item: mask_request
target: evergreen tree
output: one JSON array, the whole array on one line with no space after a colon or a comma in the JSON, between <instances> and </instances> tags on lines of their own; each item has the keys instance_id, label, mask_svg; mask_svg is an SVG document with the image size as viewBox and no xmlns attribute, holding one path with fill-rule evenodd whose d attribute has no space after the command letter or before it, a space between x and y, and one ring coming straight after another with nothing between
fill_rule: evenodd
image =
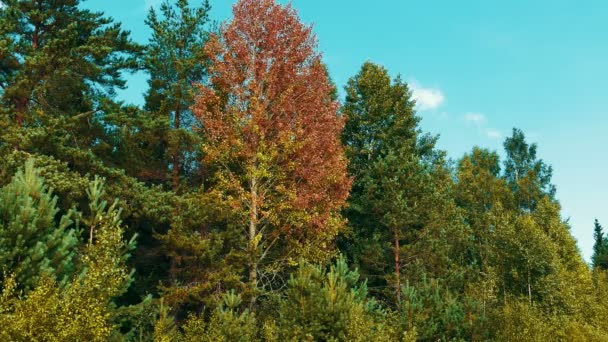
<instances>
[{"instance_id":1,"label":"evergreen tree","mask_svg":"<svg viewBox=\"0 0 608 342\"><path fill-rule=\"evenodd\" d=\"M74 224L74 212L61 216L57 207L57 198L39 175L33 164L33 160L28 160L24 169L15 174L11 182L0 190L0 271L0 284L6 274L12 275L20 288L29 290L35 286L41 277L46 276L63 282L74 270L75 247L79 244Z\"/></svg>"},{"instance_id":2,"label":"evergreen tree","mask_svg":"<svg viewBox=\"0 0 608 342\"><path fill-rule=\"evenodd\" d=\"M390 341L395 339L395 333L386 324L386 313L375 300L368 298L367 286L365 282L360 282L358 272L349 270L344 258L340 257L327 271L320 267L307 264L301 264L297 271L291 276L284 299L280 302L278 318L279 341L287 340L344 341Z\"/></svg>"},{"instance_id":3,"label":"evergreen tree","mask_svg":"<svg viewBox=\"0 0 608 342\"><path fill-rule=\"evenodd\" d=\"M51 277L40 274L40 280L32 291L23 298L17 290L19 285L12 276L4 283L0 300L0 318L4 324L0 329L0 338L9 341L77 341L81 340L94 341L106 341L110 339L119 339L122 334L118 330L116 312L113 301L125 291L131 281L131 274L125 264L129 251L134 248L134 239L127 242L123 241L123 231L120 219L120 210L117 206L117 202L109 206L99 198L103 193L103 182L97 178L90 186L88 193L90 197L90 214L84 217L92 237L80 251L76 269L70 276L70 280L64 285L60 285Z\"/></svg>"},{"instance_id":4,"label":"evergreen tree","mask_svg":"<svg viewBox=\"0 0 608 342\"><path fill-rule=\"evenodd\" d=\"M65 211L76 204L86 203L85 190L92 174L107 178L107 198L119 198L125 210L125 218L130 235L138 231L141 235L140 245L130 262L137 267L139 281L131 289L132 303L139 302L141 296L155 291L159 281L168 271L164 268L167 259L161 254L159 241L153 237L153 232L166 233L173 213L174 197L157 187L146 187L133 176L142 177L141 165L153 164L146 143L156 139L159 124L151 123L141 110L114 102L114 91L125 86L122 74L139 68L141 47L130 40L129 33L101 13L95 13L81 8L81 0L8 0L0 14L0 36L5 37L0 44L1 73L0 145L1 183L5 184L26 158L34 158L49 184L59 196L58 206Z\"/></svg>"},{"instance_id":5,"label":"evergreen tree","mask_svg":"<svg viewBox=\"0 0 608 342\"><path fill-rule=\"evenodd\" d=\"M154 337L153 335L154 342L172 342L177 340L178 336L178 331L174 321L173 317L169 316L169 308L163 304L163 298L161 298L160 301L159 316L155 324L154 329Z\"/></svg>"},{"instance_id":6,"label":"evergreen tree","mask_svg":"<svg viewBox=\"0 0 608 342\"><path fill-rule=\"evenodd\" d=\"M420 119L415 115L414 104L406 84L398 78L392 83L387 71L383 68L367 61L356 76L350 79L346 88L347 97L342 111L347 119L342 137L350 163L349 171L354 180L346 216L349 220L353 235L350 241L343 241L344 247L349 256L360 266L364 276L371 275L370 284L383 286L386 272L386 259L389 259L387 242L392 241L393 254L394 258L395 290L400 291L400 253L401 229L408 214L402 211L407 209L406 189L400 182L411 178L413 184L424 184L422 179L412 177L421 176L419 161L417 125ZM434 142L429 140L430 144L425 151L429 151ZM365 263L358 261L374 258ZM393 175L396 170L401 176ZM378 184L384 180L386 184ZM367 268L375 265L375 269Z\"/></svg>"},{"instance_id":7,"label":"evergreen tree","mask_svg":"<svg viewBox=\"0 0 608 342\"><path fill-rule=\"evenodd\" d=\"M352 228L352 233L341 241L342 248L361 270L363 277L369 277L371 289L380 288L383 296L395 305L399 302L402 278L406 277L419 282L426 271L420 267L422 263L420 256L424 255L430 268L426 270L434 274L446 272L451 261L446 259L463 236L461 231L464 227L459 223L459 214L451 194L453 187L450 173L444 166L443 153L434 149L436 138L421 134L418 127L419 118L415 114L413 101L407 85L398 78L391 82L388 72L383 68L368 62L364 64L359 73L350 80L346 89L347 95L343 110L346 120L346 126L342 138L351 163L349 168L354 181L348 208L345 212ZM444 234L450 234L452 245L448 244ZM393 293L387 292L390 287Z\"/></svg>"},{"instance_id":8,"label":"evergreen tree","mask_svg":"<svg viewBox=\"0 0 608 342\"><path fill-rule=\"evenodd\" d=\"M218 197L202 192L181 195L176 204L176 211L181 213L175 217L168 232L159 237L163 243L163 251L171 260L168 278L163 279L161 291L166 303L171 306L178 321L188 317L188 311L197 311L216 308L222 296L229 290L245 291L247 287L242 277L246 270L247 256L241 247L247 243L242 233L242 228L232 215L232 209Z\"/></svg>"},{"instance_id":9,"label":"evergreen tree","mask_svg":"<svg viewBox=\"0 0 608 342\"><path fill-rule=\"evenodd\" d=\"M181 336L181 341L188 342L200 341L211 342L219 341L224 342L238 341L239 342L260 341L260 327L256 318L255 314L246 309L242 309L242 305L243 301L240 295L236 294L233 290L222 296L221 305L213 311L208 321L205 321L204 317L191 316L183 327L184 332Z\"/></svg>"},{"instance_id":10,"label":"evergreen tree","mask_svg":"<svg viewBox=\"0 0 608 342\"><path fill-rule=\"evenodd\" d=\"M594 226L594 241L592 260L592 266L595 268L600 268L604 270L608 270L608 238L604 234L603 228L597 219L595 219Z\"/></svg>"},{"instance_id":11,"label":"evergreen tree","mask_svg":"<svg viewBox=\"0 0 608 342\"><path fill-rule=\"evenodd\" d=\"M356 178L353 187L353 195L361 186L356 179L363 178L366 167L370 162L401 146L407 146L416 149L420 132L417 126L420 120L414 109L415 103L411 97L408 86L398 77L392 82L385 68L367 61L361 68L358 74L350 79L346 88L346 99L342 111L346 117L346 121L342 139L350 161L349 166L349 172ZM421 146L420 153L430 151L434 145L434 140L428 138L425 144Z\"/></svg>"},{"instance_id":12,"label":"evergreen tree","mask_svg":"<svg viewBox=\"0 0 608 342\"><path fill-rule=\"evenodd\" d=\"M133 178L126 175L124 170L107 165L101 161L92 152L76 149L67 149L66 154L61 153L61 157L68 159L70 163L46 155L16 151L0 156L0 162L3 166L0 170L1 182L6 182L6 176L17 171L30 158L34 159L36 166L47 183L59 197L57 204L63 214L76 205L86 204L88 200L85 189L90 185L90 174L103 176L106 180L104 200L118 198L122 209L127 235L131 236L136 233L140 236L138 246L129 262L136 270L137 281L130 287L126 300L130 304L140 303L141 297L151 293L158 293L159 280L164 280L169 270L167 258L161 248L161 242L153 235L166 233L175 212L174 207L178 199L170 192L164 191L158 187L149 187Z\"/></svg>"},{"instance_id":13,"label":"evergreen tree","mask_svg":"<svg viewBox=\"0 0 608 342\"><path fill-rule=\"evenodd\" d=\"M402 330L409 331L416 331L419 340L437 341L466 340L473 324L478 324L467 317L467 302L462 298L456 297L447 289L442 286L439 281L424 279L417 287L406 283L402 288L403 298L400 304L400 316L399 325Z\"/></svg>"},{"instance_id":14,"label":"evergreen tree","mask_svg":"<svg viewBox=\"0 0 608 342\"><path fill-rule=\"evenodd\" d=\"M150 88L146 96L146 110L156 119L167 123L167 129L160 135L155 136L155 144L147 147L156 150L162 155L155 156L162 161L170 161L172 189L177 191L183 171L192 171L198 138L193 131L196 123L189 108L194 104L195 89L196 85L205 81L206 69L204 46L208 38L207 27L209 22L208 15L210 8L208 1L203 1L200 7L191 8L188 0L169 1L165 0L160 7L160 15L152 8L145 23L152 29L152 35L146 51L145 66L150 75ZM165 162L165 167L170 163Z\"/></svg>"},{"instance_id":15,"label":"evergreen tree","mask_svg":"<svg viewBox=\"0 0 608 342\"><path fill-rule=\"evenodd\" d=\"M124 82L121 78L121 71L137 69L136 54L140 48L128 39L128 33L103 15L79 8L80 0L5 0L3 9L0 13L0 36L6 37L2 44L0 77L2 105L14 114L13 120L17 126L25 125L30 126L37 125L48 116L63 116L67 117L90 116L100 109L102 97L113 92L115 87L124 87Z\"/></svg>"}]
</instances>

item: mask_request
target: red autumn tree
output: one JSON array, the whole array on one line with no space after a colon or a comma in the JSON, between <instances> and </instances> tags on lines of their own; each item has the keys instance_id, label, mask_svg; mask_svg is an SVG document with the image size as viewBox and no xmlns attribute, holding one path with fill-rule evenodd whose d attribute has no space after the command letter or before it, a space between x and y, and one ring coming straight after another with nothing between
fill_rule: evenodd
<instances>
[{"instance_id":1,"label":"red autumn tree","mask_svg":"<svg viewBox=\"0 0 608 342\"><path fill-rule=\"evenodd\" d=\"M301 23L294 9L276 4L273 0L241 0L233 8L234 19L222 27L221 34L211 37L205 47L210 59L210 86L202 86L193 110L203 125L206 141L204 149L206 167L212 173L210 191L218 191L234 210L234 216L243 227L246 237L249 274L249 283L254 291L270 285L284 263L301 258L316 261L326 259L333 251L333 240L344 224L339 212L345 203L351 184L346 171L346 161L339 138L344 124L338 113L338 103L332 99L333 86L329 80L320 55L316 50L316 39L310 28Z\"/></svg>"}]
</instances>

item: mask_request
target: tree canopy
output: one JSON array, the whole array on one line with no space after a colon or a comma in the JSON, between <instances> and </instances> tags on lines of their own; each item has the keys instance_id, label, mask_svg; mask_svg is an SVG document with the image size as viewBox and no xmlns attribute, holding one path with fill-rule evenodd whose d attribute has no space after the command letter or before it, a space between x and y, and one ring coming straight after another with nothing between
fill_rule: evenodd
<instances>
[{"instance_id":1,"label":"tree canopy","mask_svg":"<svg viewBox=\"0 0 608 342\"><path fill-rule=\"evenodd\" d=\"M608 341L608 238L598 219L593 227L595 242L590 266L584 261L562 213L551 167L541 157L539 147L517 128L505 139L502 152L476 146L457 159L438 147L439 137L424 132L410 84L373 61L365 62L340 91L331 79L312 28L302 22L295 8L272 0L236 0L231 19L217 26L211 20L213 1L165 0L147 15L150 41L139 45L110 17L84 9L79 0L1 0L0 19L0 341ZM116 89L125 88L124 74L138 69L149 75L143 106L127 105L116 99Z\"/></svg>"}]
</instances>

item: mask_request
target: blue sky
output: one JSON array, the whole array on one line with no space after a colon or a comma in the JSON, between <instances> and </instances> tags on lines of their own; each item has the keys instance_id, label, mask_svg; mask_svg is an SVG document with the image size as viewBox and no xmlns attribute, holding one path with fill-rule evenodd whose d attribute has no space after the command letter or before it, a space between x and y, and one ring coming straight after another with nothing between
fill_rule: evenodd
<instances>
[{"instance_id":1,"label":"blue sky","mask_svg":"<svg viewBox=\"0 0 608 342\"><path fill-rule=\"evenodd\" d=\"M572 230L586 259L589 260L593 243L592 231L594 217L608 225L608 185L606 181L608 136L605 131L608 126L608 19L608 2L601 0L572 1L554 0L522 0L500 1L475 0L455 1L376 0L372 2L356 0L292 0L304 22L313 25L333 79L341 88L367 59L383 65L394 75L399 74L413 86L418 101L423 130L440 135L439 146L456 159L476 145L501 151L502 141L514 126L523 129L531 141L538 143L540 157L553 166L558 198L562 204L564 218L570 218ZM150 6L158 6L161 0L89 0L84 3L89 8L104 11L132 31L134 39L144 43L150 34L143 21ZM120 94L125 101L140 104L146 87L145 75L129 76L129 90ZM229 18L233 0L211 0L213 18L219 21Z\"/></svg>"}]
</instances>

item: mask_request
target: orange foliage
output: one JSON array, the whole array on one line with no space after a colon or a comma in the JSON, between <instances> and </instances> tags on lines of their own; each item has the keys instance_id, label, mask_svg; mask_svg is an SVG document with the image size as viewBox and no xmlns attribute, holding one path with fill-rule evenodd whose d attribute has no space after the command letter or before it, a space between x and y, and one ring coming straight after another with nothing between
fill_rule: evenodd
<instances>
[{"instance_id":1,"label":"orange foliage","mask_svg":"<svg viewBox=\"0 0 608 342\"><path fill-rule=\"evenodd\" d=\"M331 98L333 87L327 76L320 54L316 51L317 43L311 29L300 22L294 9L276 4L273 0L241 0L233 7L234 19L223 27L219 36L212 36L205 49L210 59L210 86L201 86L193 111L202 124L207 142L205 148L205 161L207 165L216 165L216 170L229 180L232 198L237 198L237 205L245 209L253 206L260 209L246 218L262 225L266 221L276 230L303 238L308 232L319 233L340 220L331 220L345 204L351 184L346 171L346 161L339 137L345 121L338 113L339 104Z\"/></svg>"}]
</instances>

